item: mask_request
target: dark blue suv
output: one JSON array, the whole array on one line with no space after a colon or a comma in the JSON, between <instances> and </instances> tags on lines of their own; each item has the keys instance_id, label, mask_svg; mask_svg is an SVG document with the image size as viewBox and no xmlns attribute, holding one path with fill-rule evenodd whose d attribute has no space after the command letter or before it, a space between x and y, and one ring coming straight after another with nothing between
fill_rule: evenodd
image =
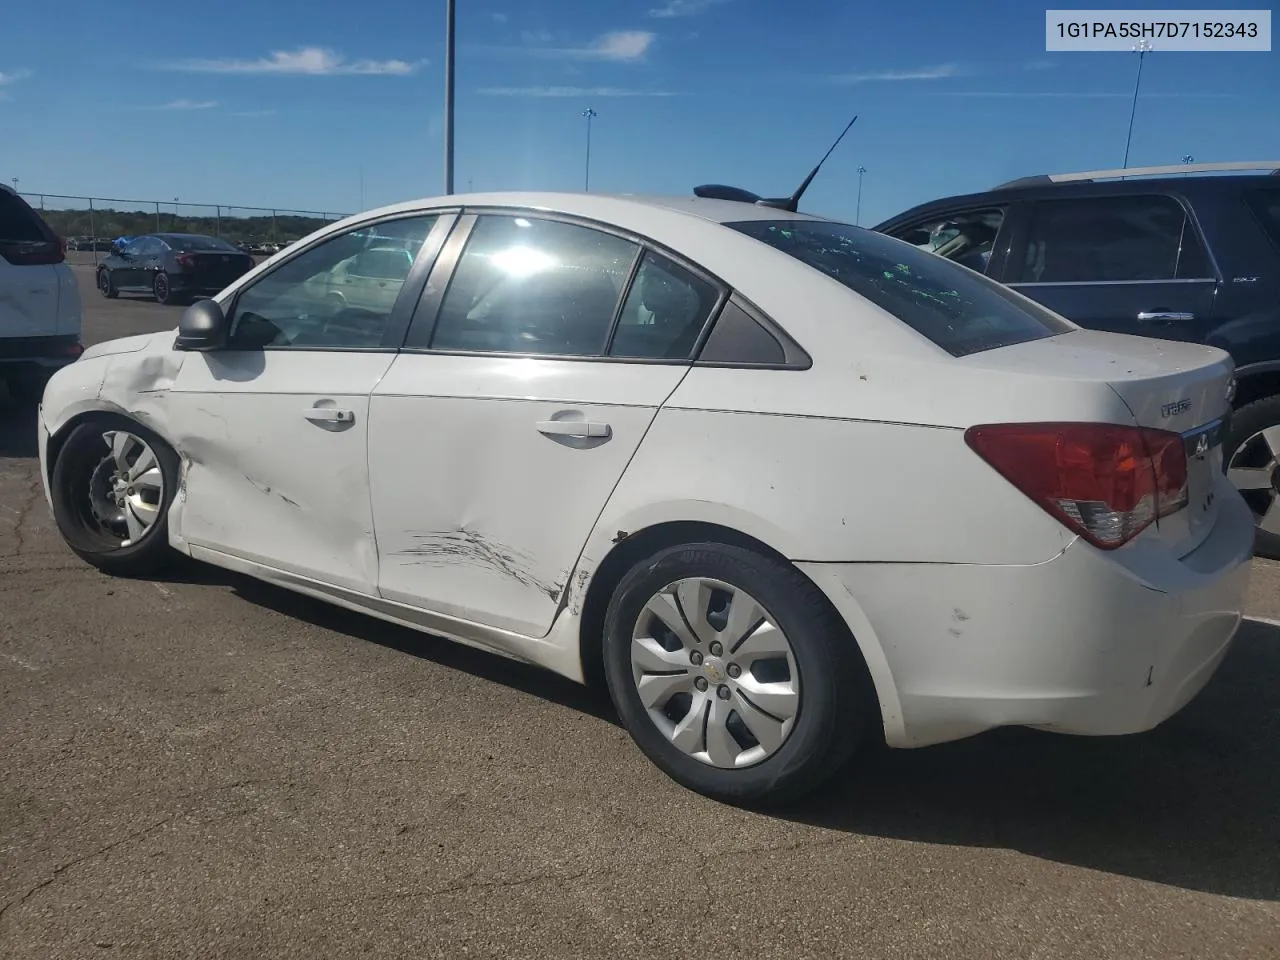
<instances>
[{"instance_id":1,"label":"dark blue suv","mask_svg":"<svg viewBox=\"0 0 1280 960\"><path fill-rule=\"evenodd\" d=\"M1280 175L1280 161L1262 164L1244 163L1182 165L1022 178L986 192L947 198L920 205L878 225L875 229L964 264L1014 288L1085 328L1210 344L1230 352L1238 368L1235 408L1224 450L1229 475L1253 510L1258 524L1257 553L1280 560Z\"/></svg>"}]
</instances>

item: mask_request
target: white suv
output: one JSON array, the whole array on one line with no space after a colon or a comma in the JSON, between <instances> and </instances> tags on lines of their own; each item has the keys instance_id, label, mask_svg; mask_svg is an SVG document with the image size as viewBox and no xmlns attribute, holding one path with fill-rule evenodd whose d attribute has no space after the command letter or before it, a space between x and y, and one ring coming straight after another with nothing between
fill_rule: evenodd
<instances>
[{"instance_id":1,"label":"white suv","mask_svg":"<svg viewBox=\"0 0 1280 960\"><path fill-rule=\"evenodd\" d=\"M0 379L7 382L10 392L19 397L38 397L52 371L76 360L81 353L81 301L76 278L65 260L65 245L36 212L11 189L0 185Z\"/></svg>"}]
</instances>

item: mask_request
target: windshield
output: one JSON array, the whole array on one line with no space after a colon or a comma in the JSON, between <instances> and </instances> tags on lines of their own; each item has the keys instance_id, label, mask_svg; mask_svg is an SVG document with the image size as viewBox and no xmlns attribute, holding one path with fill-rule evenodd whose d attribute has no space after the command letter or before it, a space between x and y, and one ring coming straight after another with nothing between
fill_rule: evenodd
<instances>
[{"instance_id":1,"label":"windshield","mask_svg":"<svg viewBox=\"0 0 1280 960\"><path fill-rule=\"evenodd\" d=\"M242 252L231 244L218 238L202 236L185 236L165 235L162 239L174 250L180 252L196 252L205 251L225 253L232 252L237 253Z\"/></svg>"},{"instance_id":2,"label":"windshield","mask_svg":"<svg viewBox=\"0 0 1280 960\"><path fill-rule=\"evenodd\" d=\"M832 278L883 309L956 357L1069 332L1075 328L1053 313L1026 302L992 280L940 257L878 233L841 223L799 220L765 221L730 222L725 225L789 255Z\"/></svg>"}]
</instances>

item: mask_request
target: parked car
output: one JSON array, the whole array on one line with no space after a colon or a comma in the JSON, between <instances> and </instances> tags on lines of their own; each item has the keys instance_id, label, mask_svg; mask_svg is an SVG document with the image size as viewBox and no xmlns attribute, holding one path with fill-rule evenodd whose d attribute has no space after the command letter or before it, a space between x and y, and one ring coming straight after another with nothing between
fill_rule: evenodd
<instances>
[{"instance_id":1,"label":"parked car","mask_svg":"<svg viewBox=\"0 0 1280 960\"><path fill-rule=\"evenodd\" d=\"M65 244L35 210L13 190L0 184L0 380L4 380L10 393L21 398L39 397L49 375L58 368L76 360L81 351L81 300L75 277L65 261Z\"/></svg>"},{"instance_id":2,"label":"parked car","mask_svg":"<svg viewBox=\"0 0 1280 960\"><path fill-rule=\"evenodd\" d=\"M1257 546L1260 555L1280 559L1280 181L1280 160L1273 163L1193 164L1023 178L982 193L947 198L919 205L878 225L875 229L978 270L1087 328L1213 345L1229 352L1237 365L1237 392L1224 450L1230 477L1251 507L1258 525Z\"/></svg>"},{"instance_id":3,"label":"parked car","mask_svg":"<svg viewBox=\"0 0 1280 960\"><path fill-rule=\"evenodd\" d=\"M444 197L388 207L332 224L183 314L177 330L100 343L48 384L38 427L42 477L59 531L79 557L113 575L145 575L179 552L322 599L552 670L577 681L603 681L638 747L678 783L736 802L776 801L814 788L868 739L911 748L1014 724L1078 734L1116 734L1149 729L1182 707L1213 675L1239 626L1251 556L1252 514L1222 473L1221 440L1233 365L1221 349L1084 330L987 278L890 237L788 210L737 201L515 193ZM336 313L327 302L327 281L359 258L395 246L411 256L379 258L397 292Z\"/></svg>"},{"instance_id":4,"label":"parked car","mask_svg":"<svg viewBox=\"0 0 1280 960\"><path fill-rule=\"evenodd\" d=\"M216 293L252 269L255 264L253 258L226 241L210 236L174 233L159 233L131 238L98 266L95 282L103 297L114 298L121 292L147 292L162 304L188 302L197 297Z\"/></svg>"}]
</instances>

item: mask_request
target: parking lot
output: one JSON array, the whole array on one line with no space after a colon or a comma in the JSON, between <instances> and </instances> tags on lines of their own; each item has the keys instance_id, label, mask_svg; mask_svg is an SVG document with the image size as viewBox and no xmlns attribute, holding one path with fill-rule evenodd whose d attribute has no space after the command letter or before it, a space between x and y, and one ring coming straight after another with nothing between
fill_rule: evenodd
<instances>
[{"instance_id":1,"label":"parking lot","mask_svg":"<svg viewBox=\"0 0 1280 960\"><path fill-rule=\"evenodd\" d=\"M729 809L676 787L645 759L618 724L604 695L506 661L215 570L189 565L167 581L113 581L79 561L55 535L34 457L34 410L0 406L0 955L26 958L135 957L852 957L1280 957L1280 565L1255 560L1247 621L1222 669L1201 696L1162 727L1143 736L1090 740L1012 729L922 751L860 754L834 786L783 815ZM129 296L107 302L94 293L91 254L76 254L88 343L175 326L180 310Z\"/></svg>"}]
</instances>

